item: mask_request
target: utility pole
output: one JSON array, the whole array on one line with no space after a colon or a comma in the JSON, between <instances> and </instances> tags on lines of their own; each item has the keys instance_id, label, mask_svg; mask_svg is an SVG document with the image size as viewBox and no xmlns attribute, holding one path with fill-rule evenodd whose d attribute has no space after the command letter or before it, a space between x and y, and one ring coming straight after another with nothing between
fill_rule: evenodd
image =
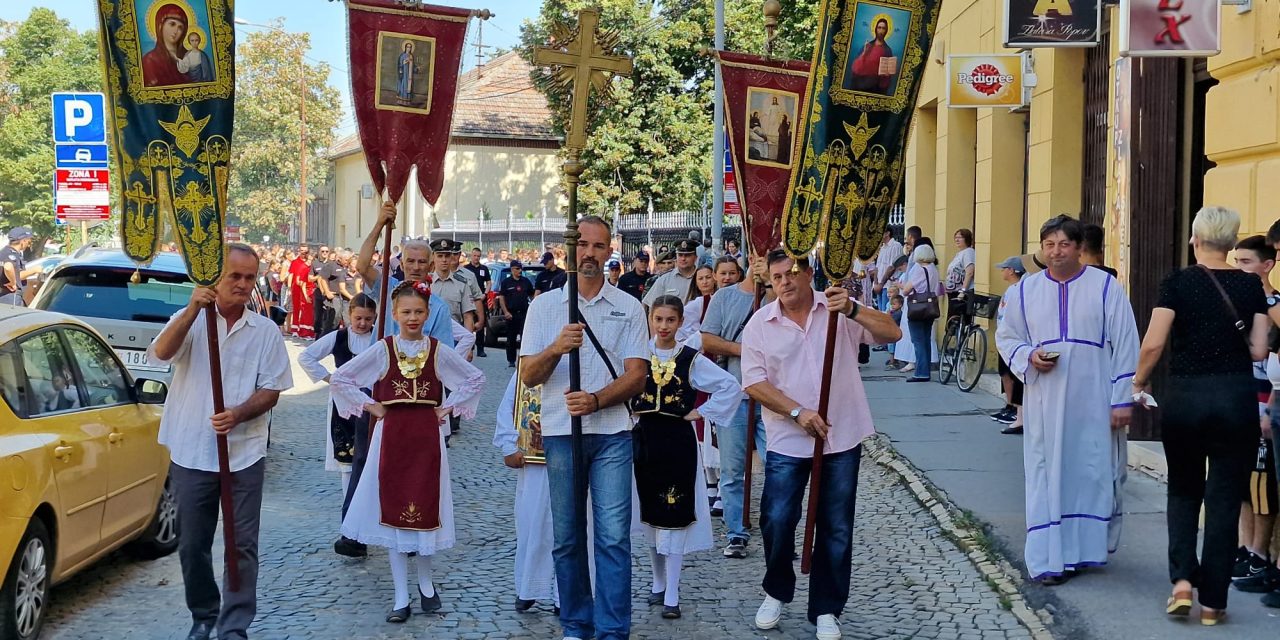
<instances>
[{"instance_id":1,"label":"utility pole","mask_svg":"<svg viewBox=\"0 0 1280 640\"><path fill-rule=\"evenodd\" d=\"M306 95L305 64L301 47L298 51L300 118L300 145L299 149L300 159L300 242L304 244L307 240L307 180L306 157L306 112L305 107Z\"/></svg>"},{"instance_id":2,"label":"utility pole","mask_svg":"<svg viewBox=\"0 0 1280 640\"><path fill-rule=\"evenodd\" d=\"M492 48L492 45L483 45L483 25L484 21L478 21L477 39L476 43L472 46L476 48L476 75L477 79L482 77L484 62L483 58L485 49Z\"/></svg>"},{"instance_id":3,"label":"utility pole","mask_svg":"<svg viewBox=\"0 0 1280 640\"><path fill-rule=\"evenodd\" d=\"M724 168L725 146L725 127L723 109L724 89L720 66L718 60L715 64L714 127L712 175L713 195L713 204L711 218L711 231L713 242L713 251L720 252L722 245L724 206ZM724 50L725 42L725 13L724 0L715 0L715 22L714 45L717 50Z\"/></svg>"}]
</instances>

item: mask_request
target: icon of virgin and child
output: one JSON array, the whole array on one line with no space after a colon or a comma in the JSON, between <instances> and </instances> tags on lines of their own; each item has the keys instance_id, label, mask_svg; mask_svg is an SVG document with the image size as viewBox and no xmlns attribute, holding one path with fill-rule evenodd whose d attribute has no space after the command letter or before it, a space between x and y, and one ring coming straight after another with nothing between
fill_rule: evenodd
<instances>
[{"instance_id":1,"label":"icon of virgin and child","mask_svg":"<svg viewBox=\"0 0 1280 640\"><path fill-rule=\"evenodd\" d=\"M148 87L170 86L209 82L214 81L214 71L210 57L203 48L208 45L205 32L194 20L194 14L182 4L162 1L153 4L148 14L147 30L154 38L154 47L141 57L144 85Z\"/></svg>"}]
</instances>

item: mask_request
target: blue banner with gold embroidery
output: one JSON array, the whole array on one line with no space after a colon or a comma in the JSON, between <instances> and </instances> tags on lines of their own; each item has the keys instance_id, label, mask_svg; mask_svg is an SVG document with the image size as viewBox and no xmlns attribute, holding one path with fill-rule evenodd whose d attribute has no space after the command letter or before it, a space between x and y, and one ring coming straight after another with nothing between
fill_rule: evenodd
<instances>
[{"instance_id":1,"label":"blue banner with gold embroidery","mask_svg":"<svg viewBox=\"0 0 1280 640\"><path fill-rule=\"evenodd\" d=\"M832 280L843 280L851 271L855 256L866 261L877 251L898 193L904 171L903 157L909 127L942 0L823 0L800 132L800 163L794 163L782 220L783 247L793 256L806 255L820 244L822 268Z\"/></svg>"},{"instance_id":2,"label":"blue banner with gold embroidery","mask_svg":"<svg viewBox=\"0 0 1280 640\"><path fill-rule=\"evenodd\" d=\"M127 256L139 263L149 262L156 252L164 221L172 225L193 282L212 286L221 276L233 117L235 44L233 0L97 0L100 27L99 34L107 93L110 100L112 148L117 160L121 201L121 240Z\"/></svg>"}]
</instances>

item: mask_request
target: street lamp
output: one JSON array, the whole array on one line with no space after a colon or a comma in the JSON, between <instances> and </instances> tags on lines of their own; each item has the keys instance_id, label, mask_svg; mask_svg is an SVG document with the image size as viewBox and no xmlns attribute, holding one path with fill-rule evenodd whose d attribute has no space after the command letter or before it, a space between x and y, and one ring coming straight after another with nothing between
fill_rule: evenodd
<instances>
[{"instance_id":1,"label":"street lamp","mask_svg":"<svg viewBox=\"0 0 1280 640\"><path fill-rule=\"evenodd\" d=\"M306 174L306 128L305 109L306 91L305 66L303 50L299 47L298 52L300 117L300 140L299 149L300 171L300 187L299 244L305 244L307 240L307 197ZM293 35L279 27L271 25L250 22L241 18L234 18L234 24L242 26L249 26L269 29L285 35Z\"/></svg>"}]
</instances>

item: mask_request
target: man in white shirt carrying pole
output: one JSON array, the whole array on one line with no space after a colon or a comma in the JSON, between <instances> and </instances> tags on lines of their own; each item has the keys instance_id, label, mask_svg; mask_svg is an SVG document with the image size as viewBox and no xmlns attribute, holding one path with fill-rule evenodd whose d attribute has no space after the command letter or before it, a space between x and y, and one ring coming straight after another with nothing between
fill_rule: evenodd
<instances>
[{"instance_id":1,"label":"man in white shirt carrying pole","mask_svg":"<svg viewBox=\"0 0 1280 640\"><path fill-rule=\"evenodd\" d=\"M160 427L159 442L169 447L171 458L170 477L178 499L179 551L187 603L194 621L187 640L206 640L216 631L219 639L247 639L247 629L255 617L259 529L268 434L268 413L278 401L280 392L292 387L291 366L280 331L269 319L244 308L256 281L260 258L248 245L232 244L227 247L226 264L221 281L213 288L195 288L188 306L174 314L149 349L149 357L157 363L172 363L174 373ZM233 514L238 557L239 590L220 594L210 556L219 514L220 487L216 434L227 434L233 483ZM205 308L216 304L225 411L214 415L206 321L198 321Z\"/></svg>"}]
</instances>

